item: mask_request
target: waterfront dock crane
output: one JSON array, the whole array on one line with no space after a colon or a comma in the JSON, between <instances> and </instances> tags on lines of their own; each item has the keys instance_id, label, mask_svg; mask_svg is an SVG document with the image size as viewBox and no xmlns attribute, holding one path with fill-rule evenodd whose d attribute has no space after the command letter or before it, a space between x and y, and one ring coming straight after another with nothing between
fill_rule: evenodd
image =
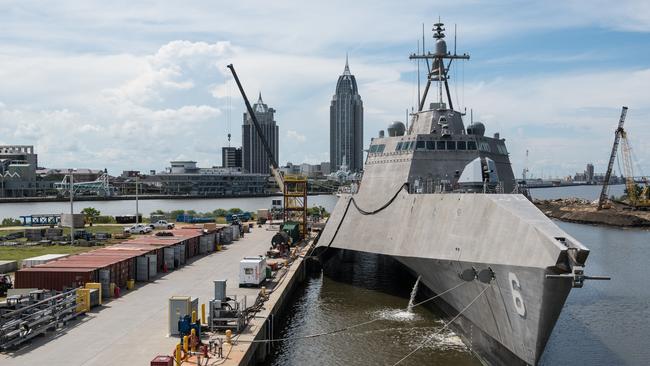
<instances>
[{"instance_id":1,"label":"waterfront dock crane","mask_svg":"<svg viewBox=\"0 0 650 366\"><path fill-rule=\"evenodd\" d=\"M292 176L284 177L280 171L278 163L266 139L260 126L254 111L248 99L236 72L233 65L226 65L230 70L241 94L243 98L248 112L265 151L269 159L270 165L270 169L275 180L283 195L284 200L283 217L285 223L290 221L297 222L300 227L300 233L301 239L306 238L307 226L307 179L302 176Z\"/></svg>"}]
</instances>

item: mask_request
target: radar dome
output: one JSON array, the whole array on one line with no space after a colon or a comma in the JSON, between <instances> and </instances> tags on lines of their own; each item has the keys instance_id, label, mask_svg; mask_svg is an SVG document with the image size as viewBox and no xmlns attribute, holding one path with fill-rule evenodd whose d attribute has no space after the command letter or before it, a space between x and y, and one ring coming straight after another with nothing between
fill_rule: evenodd
<instances>
[{"instance_id":1,"label":"radar dome","mask_svg":"<svg viewBox=\"0 0 650 366\"><path fill-rule=\"evenodd\" d=\"M472 135L484 136L485 130L485 126L483 123L479 122L474 122L468 126L466 130L467 130L467 134Z\"/></svg>"},{"instance_id":2,"label":"radar dome","mask_svg":"<svg viewBox=\"0 0 650 366\"><path fill-rule=\"evenodd\" d=\"M404 135L406 129L405 126L402 122L398 121L394 121L387 128L389 136L393 137L396 136L400 136Z\"/></svg>"},{"instance_id":3,"label":"radar dome","mask_svg":"<svg viewBox=\"0 0 650 366\"><path fill-rule=\"evenodd\" d=\"M446 55L447 53L447 47L446 43L444 39L439 39L436 41L436 45L435 50L436 48L435 54L438 55Z\"/></svg>"}]
</instances>

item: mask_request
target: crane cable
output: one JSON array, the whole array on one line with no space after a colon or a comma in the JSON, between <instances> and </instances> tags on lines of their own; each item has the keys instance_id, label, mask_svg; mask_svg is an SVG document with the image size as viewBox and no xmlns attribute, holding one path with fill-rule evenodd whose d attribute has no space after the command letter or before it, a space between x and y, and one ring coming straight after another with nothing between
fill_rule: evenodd
<instances>
[{"instance_id":1,"label":"crane cable","mask_svg":"<svg viewBox=\"0 0 650 366\"><path fill-rule=\"evenodd\" d=\"M487 286L466 306L451 320L445 324L445 325L442 329L426 338L418 347L392 365L394 366L398 365L423 347L434 337L440 334L451 324L479 298L483 295L485 291L491 287Z\"/></svg>"}]
</instances>

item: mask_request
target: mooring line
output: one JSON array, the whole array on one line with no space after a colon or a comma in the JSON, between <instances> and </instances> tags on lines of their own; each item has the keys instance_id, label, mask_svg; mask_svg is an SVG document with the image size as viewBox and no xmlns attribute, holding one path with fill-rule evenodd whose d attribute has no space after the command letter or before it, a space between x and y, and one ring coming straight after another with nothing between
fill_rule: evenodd
<instances>
[{"instance_id":1,"label":"mooring line","mask_svg":"<svg viewBox=\"0 0 650 366\"><path fill-rule=\"evenodd\" d=\"M440 334L450 325L480 297L491 287L487 286L466 306L453 318L439 331L426 338L418 347L392 365L394 366L398 365L423 347L434 337Z\"/></svg>"}]
</instances>

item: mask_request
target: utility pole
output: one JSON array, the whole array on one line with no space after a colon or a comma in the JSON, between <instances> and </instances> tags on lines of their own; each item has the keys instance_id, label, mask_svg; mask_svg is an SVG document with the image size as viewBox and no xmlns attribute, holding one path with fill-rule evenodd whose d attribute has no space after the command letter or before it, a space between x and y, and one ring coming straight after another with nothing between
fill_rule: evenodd
<instances>
[{"instance_id":1,"label":"utility pole","mask_svg":"<svg viewBox=\"0 0 650 366\"><path fill-rule=\"evenodd\" d=\"M135 193L136 213L136 224L139 224L139 202L138 198L139 178L139 174L137 174L135 178L136 178L135 183Z\"/></svg>"},{"instance_id":2,"label":"utility pole","mask_svg":"<svg viewBox=\"0 0 650 366\"><path fill-rule=\"evenodd\" d=\"M69 184L70 206L70 211L71 219L70 217L71 222L70 227L70 235L71 245L75 244L74 243L74 208L73 204L74 194L74 177L73 179L74 170L70 168L69 180L70 186Z\"/></svg>"}]
</instances>

